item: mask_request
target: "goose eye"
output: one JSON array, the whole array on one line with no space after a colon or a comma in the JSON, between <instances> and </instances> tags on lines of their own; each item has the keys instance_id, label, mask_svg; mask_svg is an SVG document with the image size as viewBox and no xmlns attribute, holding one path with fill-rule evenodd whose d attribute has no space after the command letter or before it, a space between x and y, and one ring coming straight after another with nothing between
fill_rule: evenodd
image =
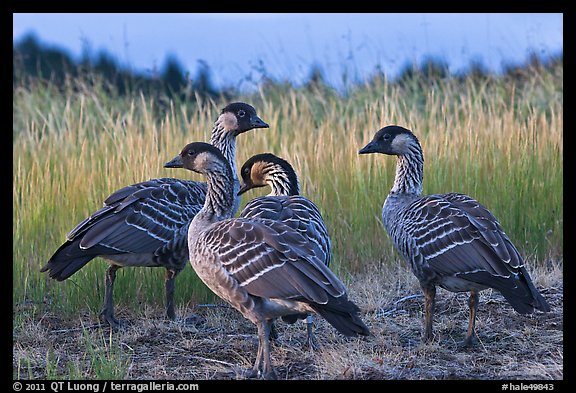
<instances>
[{"instance_id":1,"label":"goose eye","mask_svg":"<svg viewBox=\"0 0 576 393\"><path fill-rule=\"evenodd\" d=\"M391 136L389 135L391 134L384 134L383 136L383 140L389 140Z\"/></svg>"},{"instance_id":2,"label":"goose eye","mask_svg":"<svg viewBox=\"0 0 576 393\"><path fill-rule=\"evenodd\" d=\"M186 153L190 156L191 156L195 154L194 150L190 150Z\"/></svg>"},{"instance_id":3,"label":"goose eye","mask_svg":"<svg viewBox=\"0 0 576 393\"><path fill-rule=\"evenodd\" d=\"M237 113L240 118L244 117L246 113L245 112L244 110L239 110Z\"/></svg>"}]
</instances>

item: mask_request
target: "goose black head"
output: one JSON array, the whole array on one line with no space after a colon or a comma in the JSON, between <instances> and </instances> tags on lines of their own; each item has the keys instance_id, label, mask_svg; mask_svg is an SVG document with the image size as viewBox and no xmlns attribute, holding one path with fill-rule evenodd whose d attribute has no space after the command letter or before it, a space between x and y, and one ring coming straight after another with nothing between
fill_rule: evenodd
<instances>
[{"instance_id":1,"label":"goose black head","mask_svg":"<svg viewBox=\"0 0 576 393\"><path fill-rule=\"evenodd\" d=\"M252 129L259 128L269 128L269 125L260 118L256 113L255 108L248 104L241 102L234 102L223 108L217 121L222 126L224 130L231 132L236 136Z\"/></svg>"},{"instance_id":2,"label":"goose black head","mask_svg":"<svg viewBox=\"0 0 576 393\"><path fill-rule=\"evenodd\" d=\"M262 187L269 185L275 180L282 185L288 195L299 195L299 186L296 174L292 166L285 160L270 153L261 153L253 156L244 163L240 172L242 179L241 187L238 196L253 188Z\"/></svg>"},{"instance_id":3,"label":"goose black head","mask_svg":"<svg viewBox=\"0 0 576 393\"><path fill-rule=\"evenodd\" d=\"M210 144L202 142L194 142L185 146L182 150L180 154L170 161L164 164L164 168L184 168L196 172L204 174L218 170L223 167L228 169L231 173L230 167L226 159L218 148Z\"/></svg>"},{"instance_id":4,"label":"goose black head","mask_svg":"<svg viewBox=\"0 0 576 393\"><path fill-rule=\"evenodd\" d=\"M409 130L400 126L392 125L383 128L376 132L371 142L370 142L358 152L360 154L381 153L391 155L405 155L411 152L415 148L420 148L419 142L415 135Z\"/></svg>"}]
</instances>

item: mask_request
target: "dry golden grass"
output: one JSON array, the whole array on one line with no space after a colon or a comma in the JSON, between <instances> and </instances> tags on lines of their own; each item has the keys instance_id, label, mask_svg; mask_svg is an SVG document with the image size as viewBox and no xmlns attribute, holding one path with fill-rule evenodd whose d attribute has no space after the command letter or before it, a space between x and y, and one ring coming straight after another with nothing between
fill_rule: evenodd
<instances>
[{"instance_id":1,"label":"dry golden grass","mask_svg":"<svg viewBox=\"0 0 576 393\"><path fill-rule=\"evenodd\" d=\"M479 88L472 81L462 86L450 79L410 97L400 87L387 84L365 87L347 98L291 89L278 96L271 94L237 98L254 104L262 118L270 124L270 129L251 131L239 137L237 167L255 153L272 152L290 161L299 175L302 192L319 206L328 227L334 248L332 267L337 273L360 272L374 260L393 257L395 252L380 222L381 206L392 185L395 161L391 156L359 156L357 151L370 140L377 129L388 124L401 124L413 130L420 139L425 154L424 193L460 192L472 196L491 210L524 256L534 254L540 259L549 252L561 258L563 241L562 167L563 141L562 99L555 96L559 77L553 77L551 100L544 109L537 106L538 73L528 86L514 93L500 91L515 90L502 80L490 88ZM49 281L39 271L75 225L99 208L108 195L126 185L158 177L201 178L188 172L166 169L162 166L191 141L207 141L220 106L212 102L191 103L173 103L162 112L157 101L144 97L109 97L102 91L85 88L68 95L47 91L45 98L36 91L17 89L15 93L15 122L13 152L13 198L14 302L39 301L47 296L64 310L73 313L85 308L87 302L94 311L100 307L103 273L100 261L90 263L70 279L60 284ZM119 300L134 304L139 301L153 302L162 297L163 284L161 269L122 269L130 279L116 280L122 296ZM176 291L176 301L181 304L193 298L198 302L210 295L196 279L194 284ZM264 189L245 194L243 203L268 191Z\"/></svg>"}]
</instances>

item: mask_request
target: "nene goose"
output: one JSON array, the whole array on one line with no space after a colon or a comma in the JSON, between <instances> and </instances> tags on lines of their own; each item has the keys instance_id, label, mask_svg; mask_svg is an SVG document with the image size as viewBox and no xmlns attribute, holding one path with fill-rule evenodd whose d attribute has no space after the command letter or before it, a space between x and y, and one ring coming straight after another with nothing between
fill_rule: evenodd
<instances>
[{"instance_id":1,"label":"nene goose","mask_svg":"<svg viewBox=\"0 0 576 393\"><path fill-rule=\"evenodd\" d=\"M270 321L281 316L318 312L341 333L347 336L366 335L370 332L358 315L359 308L348 299L345 286L326 266L318 256L323 254L320 247L284 222L265 218L231 218L235 194L232 171L226 159L215 146L197 141L186 146L179 155L164 165L170 168L185 168L202 174L207 178L208 190L205 203L202 209L194 218L189 228L190 261L198 276L212 291L239 311L246 318L257 326L259 343L255 364L249 373L250 377L257 376L260 371L265 379L274 379L276 375L271 364L269 343Z\"/></svg>"},{"instance_id":2,"label":"nene goose","mask_svg":"<svg viewBox=\"0 0 576 393\"><path fill-rule=\"evenodd\" d=\"M519 253L491 212L471 197L459 193L437 194L422 196L423 166L423 154L419 141L411 131L398 126L387 126L377 132L370 143L360 150L358 154L380 153L397 156L396 177L392 188L383 205L382 214L383 223L397 249L407 261L412 271L419 281L425 296L425 320L424 341L431 341L436 285L453 292L470 292L468 304L470 312L467 334L462 344L466 347L472 346L476 315L479 299L479 291L489 288L497 289L518 313L526 314L535 310L549 311L550 307L533 284Z\"/></svg>"},{"instance_id":3,"label":"nene goose","mask_svg":"<svg viewBox=\"0 0 576 393\"><path fill-rule=\"evenodd\" d=\"M175 278L186 265L188 259L187 234L189 223L203 206L207 189L206 183L168 178L159 178L124 187L110 195L104 202L104 206L76 226L67 236L67 241L61 245L41 271L47 272L51 278L62 281L68 278L97 256L107 259L110 265L106 272L104 304L101 317L115 329L122 324L114 316L113 301L113 288L117 269L125 266L162 267L166 268L165 285L165 303L167 318L175 319L174 302ZM254 108L246 103L232 103L224 108L216 121L211 137L211 142L222 150L229 162L235 165L237 136L254 128L268 128L267 124L258 117ZM233 172L234 188L239 191L239 180ZM237 210L240 204L240 196L234 200L233 211Z\"/></svg>"},{"instance_id":4,"label":"nene goose","mask_svg":"<svg viewBox=\"0 0 576 393\"><path fill-rule=\"evenodd\" d=\"M242 182L239 196L252 188L270 186L271 190L270 194L253 199L247 204L241 213L241 217L250 218L256 217L282 221L289 226L299 231L304 237L318 245L322 253L317 256L328 267L331 258L332 250L331 242L327 230L320 212L316 205L308 199L300 195L300 190L297 176L291 165L286 161L270 153L254 155L244 163L240 172ZM312 349L317 349L318 345L312 330L313 319L311 313L291 316L286 316L282 318L285 322L293 323L298 319L306 318L307 328L307 336L306 345ZM273 323L271 329L271 337L277 337Z\"/></svg>"}]
</instances>

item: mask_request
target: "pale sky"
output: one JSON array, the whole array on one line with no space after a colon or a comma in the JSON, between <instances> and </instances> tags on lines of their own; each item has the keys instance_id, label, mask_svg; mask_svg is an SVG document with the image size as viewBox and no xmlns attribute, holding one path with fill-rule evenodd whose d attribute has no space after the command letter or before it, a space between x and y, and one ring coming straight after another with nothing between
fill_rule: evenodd
<instances>
[{"instance_id":1,"label":"pale sky","mask_svg":"<svg viewBox=\"0 0 576 393\"><path fill-rule=\"evenodd\" d=\"M563 14L426 14L420 13L398 14L281 14L252 13L242 14L13 14L13 40L17 40L29 32L35 32L43 43L68 49L77 58L87 46L93 54L104 49L122 63L138 70L160 69L168 55L176 55L184 68L194 76L200 61L205 61L211 68L213 81L217 86L226 85L251 88L260 80L263 74L300 83L308 77L311 65L315 64L321 67L327 80L338 88L342 86L343 75L360 80L371 74L379 66L391 78L408 62L419 62L428 56L442 57L450 66L451 71L457 71L468 65L472 59L481 59L488 68L498 72L504 63L518 63L524 61L530 51L546 56L559 53L563 50Z\"/></svg>"}]
</instances>

